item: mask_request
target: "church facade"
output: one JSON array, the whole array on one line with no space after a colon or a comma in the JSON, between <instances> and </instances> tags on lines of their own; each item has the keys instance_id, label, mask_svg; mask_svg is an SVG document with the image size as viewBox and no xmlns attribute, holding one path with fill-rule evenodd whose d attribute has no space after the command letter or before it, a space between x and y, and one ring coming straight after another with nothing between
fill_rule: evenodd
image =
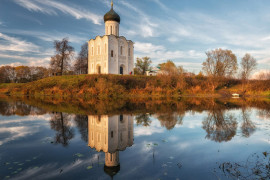
<instances>
[{"instance_id":1,"label":"church facade","mask_svg":"<svg viewBox=\"0 0 270 180\"><path fill-rule=\"evenodd\" d=\"M128 40L124 37L119 35L120 16L113 10L113 1L111 4L111 10L104 15L105 29L105 36L98 36L94 39L91 39L88 43L88 74L133 74L134 64L134 43L130 40Z\"/></svg>"}]
</instances>

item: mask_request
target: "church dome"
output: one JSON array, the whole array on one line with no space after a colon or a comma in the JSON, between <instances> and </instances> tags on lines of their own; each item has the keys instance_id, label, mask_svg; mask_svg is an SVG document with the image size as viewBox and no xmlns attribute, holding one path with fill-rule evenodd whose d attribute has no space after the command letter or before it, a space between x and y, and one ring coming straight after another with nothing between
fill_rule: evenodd
<instances>
[{"instance_id":1,"label":"church dome","mask_svg":"<svg viewBox=\"0 0 270 180\"><path fill-rule=\"evenodd\" d=\"M104 22L109 21L115 21L119 23L120 23L120 17L113 9L113 2L111 5L111 10L104 15Z\"/></svg>"}]
</instances>

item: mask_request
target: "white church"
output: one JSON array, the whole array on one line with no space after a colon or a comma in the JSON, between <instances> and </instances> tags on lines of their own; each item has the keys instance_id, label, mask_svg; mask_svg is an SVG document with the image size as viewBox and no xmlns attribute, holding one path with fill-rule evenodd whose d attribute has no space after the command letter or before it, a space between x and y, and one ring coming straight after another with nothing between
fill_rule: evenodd
<instances>
[{"instance_id":1,"label":"white church","mask_svg":"<svg viewBox=\"0 0 270 180\"><path fill-rule=\"evenodd\" d=\"M113 6L113 2L111 2L111 10L104 15L105 29L105 36L98 36L94 39L89 40L88 45L88 74L129 74L133 74L134 64L134 43L130 40L128 40L124 37L119 35L120 16L114 11Z\"/></svg>"}]
</instances>

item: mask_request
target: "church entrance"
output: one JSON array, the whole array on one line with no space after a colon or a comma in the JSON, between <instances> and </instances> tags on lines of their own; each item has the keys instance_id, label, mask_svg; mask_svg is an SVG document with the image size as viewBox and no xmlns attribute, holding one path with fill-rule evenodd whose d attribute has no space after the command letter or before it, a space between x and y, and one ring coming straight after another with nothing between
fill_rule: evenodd
<instances>
[{"instance_id":1,"label":"church entrance","mask_svg":"<svg viewBox=\"0 0 270 180\"><path fill-rule=\"evenodd\" d=\"M101 66L99 64L97 67L97 73L100 74L101 74Z\"/></svg>"},{"instance_id":2,"label":"church entrance","mask_svg":"<svg viewBox=\"0 0 270 180\"><path fill-rule=\"evenodd\" d=\"M122 64L120 67L120 74L123 75L124 73L124 68Z\"/></svg>"}]
</instances>

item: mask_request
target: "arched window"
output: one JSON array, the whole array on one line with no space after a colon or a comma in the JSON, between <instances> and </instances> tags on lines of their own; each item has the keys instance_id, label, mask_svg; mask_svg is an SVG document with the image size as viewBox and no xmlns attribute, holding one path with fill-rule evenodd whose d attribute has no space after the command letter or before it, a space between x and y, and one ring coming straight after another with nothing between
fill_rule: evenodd
<instances>
[{"instance_id":1,"label":"arched window","mask_svg":"<svg viewBox=\"0 0 270 180\"><path fill-rule=\"evenodd\" d=\"M128 56L130 56L131 52L130 54L130 49L129 47Z\"/></svg>"},{"instance_id":2,"label":"arched window","mask_svg":"<svg viewBox=\"0 0 270 180\"><path fill-rule=\"evenodd\" d=\"M121 55L123 55L123 49L122 45L120 49Z\"/></svg>"},{"instance_id":3,"label":"arched window","mask_svg":"<svg viewBox=\"0 0 270 180\"><path fill-rule=\"evenodd\" d=\"M113 31L112 26L110 26L111 28L111 33L109 34L112 34L112 29Z\"/></svg>"},{"instance_id":4,"label":"arched window","mask_svg":"<svg viewBox=\"0 0 270 180\"><path fill-rule=\"evenodd\" d=\"M111 138L113 138L113 131L111 131Z\"/></svg>"},{"instance_id":5,"label":"arched window","mask_svg":"<svg viewBox=\"0 0 270 180\"><path fill-rule=\"evenodd\" d=\"M111 57L113 57L113 50L111 50Z\"/></svg>"},{"instance_id":6,"label":"arched window","mask_svg":"<svg viewBox=\"0 0 270 180\"><path fill-rule=\"evenodd\" d=\"M120 115L119 118L120 122L123 122L123 115Z\"/></svg>"},{"instance_id":7,"label":"arched window","mask_svg":"<svg viewBox=\"0 0 270 180\"><path fill-rule=\"evenodd\" d=\"M98 55L102 54L100 52L100 44L98 47Z\"/></svg>"},{"instance_id":8,"label":"arched window","mask_svg":"<svg viewBox=\"0 0 270 180\"><path fill-rule=\"evenodd\" d=\"M115 28L115 35L117 35L117 25Z\"/></svg>"}]
</instances>

